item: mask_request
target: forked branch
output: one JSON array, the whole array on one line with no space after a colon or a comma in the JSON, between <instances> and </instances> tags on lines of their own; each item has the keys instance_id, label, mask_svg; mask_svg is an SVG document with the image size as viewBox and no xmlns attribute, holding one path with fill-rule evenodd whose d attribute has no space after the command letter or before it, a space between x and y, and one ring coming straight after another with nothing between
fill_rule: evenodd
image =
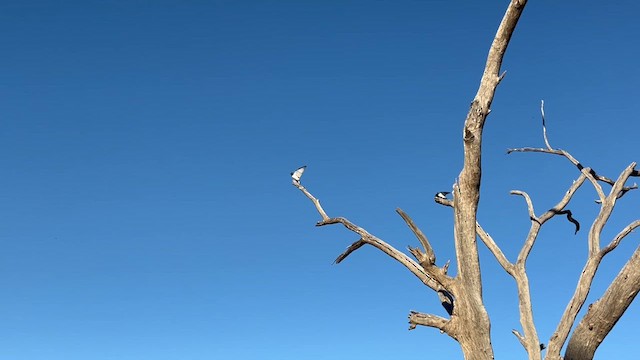
<instances>
[{"instance_id":1,"label":"forked branch","mask_svg":"<svg viewBox=\"0 0 640 360\"><path fill-rule=\"evenodd\" d=\"M342 217L330 218L317 200L307 189L302 186L299 179L294 178L293 185L301 191L312 201L322 218L315 226L321 226L333 224L341 224L349 230L359 235L360 239L351 244L347 249L336 258L335 263L339 264L351 254L365 245L370 245L380 250L400 263L419 279L424 284L439 294L443 293L450 294L451 289L454 285L454 279L447 275L448 262L442 269L435 266L435 255L427 238L408 215L400 209L396 209L424 247L425 254L417 249L410 248L411 253L422 263L418 264L405 254L399 251L389 244ZM437 328L455 339L457 335L456 329L449 326L450 320L435 315L413 312L409 315L410 330L419 325ZM448 313L452 314L453 305L450 301Z\"/></svg>"},{"instance_id":2,"label":"forked branch","mask_svg":"<svg viewBox=\"0 0 640 360\"><path fill-rule=\"evenodd\" d=\"M615 248L626 235L640 225L637 221L631 224L621 231L612 241L609 245L602 249L600 247L600 239L602 231L613 210L620 191L624 188L624 185L628 179L634 172L635 163L631 163L620 175L613 185L609 195L602 199L600 206L600 212L594 221L589 232L588 238L589 254L574 293L568 304L552 337L549 343L547 355L550 359L559 359L561 349L568 337L569 333L575 322L578 314L585 302L590 290L595 275L604 256Z\"/></svg>"},{"instance_id":3,"label":"forked branch","mask_svg":"<svg viewBox=\"0 0 640 360\"><path fill-rule=\"evenodd\" d=\"M380 250L402 264L424 284L436 291L449 286L446 282L452 278L446 277L439 277L439 282L433 274L429 274L422 266L414 261L408 256L384 241L371 234L364 229L354 224L345 218L340 217L336 218L330 218L320 204L320 203L307 189L303 187L299 181L294 180L292 184L301 191L312 201L323 220L317 223L316 226L322 226L332 224L341 224L351 231L359 235L360 239L352 244L347 250L338 256L335 263L339 263L352 253L366 244L370 245ZM440 282L446 280L444 285Z\"/></svg>"},{"instance_id":4,"label":"forked branch","mask_svg":"<svg viewBox=\"0 0 640 360\"><path fill-rule=\"evenodd\" d=\"M532 226L529 236L533 235L546 220L557 214L566 214L568 220L576 225L576 234L580 227L578 222L573 218L571 211L562 209L571 197L570 191L575 192L586 178L591 182L599 197L596 202L601 204L600 212L594 221L588 234L589 254L575 291L550 341L547 353L547 359L560 359L560 351L565 342L579 312L585 301L602 258L616 247L624 237L640 225L636 221L620 232L604 249L600 249L600 238L602 230L615 206L615 202L629 191L637 188L638 185L624 186L629 177L638 175L638 171L634 169L635 163L630 164L620 175L618 179L614 181L604 176L598 174L592 169L585 167L567 151L560 149L553 149L548 141L544 108L544 102L541 102L541 108L543 131L543 136L546 148L533 148L529 147L510 149L506 153L519 152L537 152L563 156L581 171L581 176L568 193L564 204L559 204L537 219L532 215ZM612 187L608 195L605 195L600 182L606 183ZM528 253L521 252L518 261L525 259ZM528 202L529 211L531 216L533 208Z\"/></svg>"},{"instance_id":5,"label":"forked branch","mask_svg":"<svg viewBox=\"0 0 640 360\"><path fill-rule=\"evenodd\" d=\"M436 258L435 253L426 236L415 224L411 218L401 209L397 207L396 211L403 219L415 235L423 247L424 251L425 251L424 258L426 262L426 265L431 265L435 264Z\"/></svg>"},{"instance_id":6,"label":"forked branch","mask_svg":"<svg viewBox=\"0 0 640 360\"><path fill-rule=\"evenodd\" d=\"M601 203L604 199L605 195L598 181L614 186L616 182L609 178L598 174L592 168L585 168L579 161L566 151L561 149L553 149L548 141L544 108L544 100L541 103L541 109L543 133L543 137L546 147L547 148L536 148L528 147L508 149L507 154L514 152L535 152L544 153L562 156L568 160L591 181L598 195L600 199L595 202ZM616 193L618 198L624 196L627 192L639 188L635 183L634 185L627 187L621 187ZM635 171L630 174L630 176L640 176L640 172Z\"/></svg>"},{"instance_id":7,"label":"forked branch","mask_svg":"<svg viewBox=\"0 0 640 360\"><path fill-rule=\"evenodd\" d=\"M510 193L513 195L518 195L523 197L526 203L529 216L531 220L531 227L515 264L508 261L500 249L489 234L477 223L476 228L478 235L483 242L489 249L506 272L512 276L516 283L518 291L520 322L525 334L522 334L516 330L512 331L529 354L530 359L540 359L540 342L534 322L530 292L529 280L525 269L526 261L537 238L540 229L543 224L557 214L562 214L568 212L564 208L569 202L579 187L584 183L586 176L582 173L578 179L574 181L566 193L556 206L539 217L535 213L533 203L530 197L526 192L515 190Z\"/></svg>"}]
</instances>

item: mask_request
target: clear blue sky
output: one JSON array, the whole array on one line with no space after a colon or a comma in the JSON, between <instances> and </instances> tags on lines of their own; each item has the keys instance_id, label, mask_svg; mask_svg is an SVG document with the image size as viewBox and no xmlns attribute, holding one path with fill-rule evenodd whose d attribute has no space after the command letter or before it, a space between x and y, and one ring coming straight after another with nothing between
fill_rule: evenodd
<instances>
[{"instance_id":1,"label":"clear blue sky","mask_svg":"<svg viewBox=\"0 0 640 360\"><path fill-rule=\"evenodd\" d=\"M15 360L383 359L415 357L416 351L461 359L456 342L430 328L406 329L409 309L445 315L434 294L400 266L373 249L363 248L337 267L331 263L357 237L339 227L314 228L319 217L309 201L291 185L289 172L306 163L303 184L321 199L330 216L345 216L401 249L417 242L393 209L400 206L413 217L434 244L440 265L453 257L451 211L432 202L434 192L449 190L461 167L461 127L479 80L489 45L508 2L389 1L24 1L0 2L0 96L0 190L0 358ZM639 161L637 109L640 47L639 3L630 1L619 3L530 1L503 64L508 73L498 92L486 127L480 221L513 260L530 225L523 200L507 195L512 188L529 191L539 214L556 203L578 173L562 158L533 154L504 155L507 147L542 146L539 101L545 99L551 145L568 149L585 164L614 179L630 161ZM545 226L529 262L536 318L541 339L548 341L572 291L586 255L586 230L574 236L571 224L559 218ZM510 330L519 327L515 286L481 246L485 296L497 358L524 358L525 354ZM639 306L635 303L598 351L599 358L636 359ZM635 233L604 261L590 300L595 300L639 243ZM626 196L605 231L606 240L638 216L639 193ZM587 229L597 209L594 192L587 183L569 207Z\"/></svg>"}]
</instances>

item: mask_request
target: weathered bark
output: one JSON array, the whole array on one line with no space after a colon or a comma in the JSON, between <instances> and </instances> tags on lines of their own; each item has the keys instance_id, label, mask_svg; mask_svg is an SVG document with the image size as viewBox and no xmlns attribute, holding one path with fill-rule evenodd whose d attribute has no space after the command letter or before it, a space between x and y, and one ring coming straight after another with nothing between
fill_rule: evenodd
<instances>
[{"instance_id":1,"label":"weathered bark","mask_svg":"<svg viewBox=\"0 0 640 360\"><path fill-rule=\"evenodd\" d=\"M587 360L593 358L596 350L635 298L640 289L640 247L638 247L631 258L626 264L599 300L590 305L587 312L575 329L568 343L564 358L566 360Z\"/></svg>"},{"instance_id":2,"label":"weathered bark","mask_svg":"<svg viewBox=\"0 0 640 360\"><path fill-rule=\"evenodd\" d=\"M526 0L512 0L499 27L490 49L481 82L465 121L463 132L464 165L453 191L454 201L454 227L455 246L458 268L458 281L453 292L457 305L459 320L459 341L466 359L493 359L493 352L490 337L490 321L482 300L482 288L476 236L476 219L481 179L481 149L483 128L491 106L496 89L501 79L500 71L503 58L512 35L526 4Z\"/></svg>"}]
</instances>

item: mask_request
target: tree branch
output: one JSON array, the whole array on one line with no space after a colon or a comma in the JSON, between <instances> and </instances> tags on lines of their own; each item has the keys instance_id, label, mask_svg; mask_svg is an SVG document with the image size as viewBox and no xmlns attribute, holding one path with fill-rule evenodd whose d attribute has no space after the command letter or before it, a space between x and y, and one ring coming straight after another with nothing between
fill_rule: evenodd
<instances>
[{"instance_id":1,"label":"tree branch","mask_svg":"<svg viewBox=\"0 0 640 360\"><path fill-rule=\"evenodd\" d=\"M397 207L396 211L404 220L409 227L418 239L423 247L425 252L425 259L428 265L432 265L435 264L436 258L434 251L429 242L427 238L422 231L418 228L410 217L401 209Z\"/></svg>"},{"instance_id":2,"label":"tree branch","mask_svg":"<svg viewBox=\"0 0 640 360\"><path fill-rule=\"evenodd\" d=\"M540 359L540 344L533 316L529 280L526 271L526 261L532 249L543 224L557 214L563 212L565 207L578 189L584 182L586 176L582 173L579 178L573 183L558 204L550 210L546 212L540 217L536 216L532 200L529 195L525 192L517 190L511 191L511 195L518 195L523 197L527 205L528 213L531 220L531 227L515 264L509 264L508 271L503 264L503 267L514 279L517 285L519 305L520 323L524 332L524 336L515 330L514 333L528 353L530 359ZM491 250L495 257L496 250Z\"/></svg>"},{"instance_id":3,"label":"tree branch","mask_svg":"<svg viewBox=\"0 0 640 360\"><path fill-rule=\"evenodd\" d=\"M602 181L611 185L613 184L613 181L605 177L597 175L592 169L586 168L569 153L564 150L560 149L555 149L535 148L526 147L522 148L508 149L507 154L514 152L537 152L558 155L562 156L569 160L573 164L589 179L598 194L601 202L605 196L601 186L597 181Z\"/></svg>"},{"instance_id":4,"label":"tree branch","mask_svg":"<svg viewBox=\"0 0 640 360\"><path fill-rule=\"evenodd\" d=\"M365 243L373 246L393 258L404 266L419 279L424 284L436 291L442 288L444 284L441 284L428 274L426 272L421 266L411 259L405 254L399 251L392 246L380 239L372 235L362 228L357 226L346 219L341 217L337 218L330 218L325 221L322 221L316 224L316 226L322 226L332 224L341 224L351 231L361 236L361 241ZM363 245L357 242L351 245L358 248ZM353 248L350 252L348 248L347 253L357 250Z\"/></svg>"},{"instance_id":5,"label":"tree branch","mask_svg":"<svg viewBox=\"0 0 640 360\"><path fill-rule=\"evenodd\" d=\"M536 216L534 210L532 202L528 194L521 191L512 191L511 194L523 196L527 203L528 210L532 223L531 227L524 244L520 252L516 263L521 264L525 263L532 249L540 229L542 225L556 215L563 211L564 207L568 205L575 193L585 181L586 177L582 172L578 179L574 181L559 203L539 217Z\"/></svg>"},{"instance_id":6,"label":"tree branch","mask_svg":"<svg viewBox=\"0 0 640 360\"><path fill-rule=\"evenodd\" d=\"M515 329L512 329L512 332L516 337L524 348L526 349L526 342L525 338L520 332Z\"/></svg>"},{"instance_id":7,"label":"tree branch","mask_svg":"<svg viewBox=\"0 0 640 360\"><path fill-rule=\"evenodd\" d=\"M343 253L338 256L334 262L335 264L339 264L340 263L348 256L353 252L366 244L366 240L365 242L362 238L357 241L351 244Z\"/></svg>"},{"instance_id":8,"label":"tree branch","mask_svg":"<svg viewBox=\"0 0 640 360\"><path fill-rule=\"evenodd\" d=\"M590 305L588 311L576 327L568 343L564 358L566 360L578 360L593 359L596 350L635 298L640 288L640 247L638 247L632 256L598 301Z\"/></svg>"},{"instance_id":9,"label":"tree branch","mask_svg":"<svg viewBox=\"0 0 640 360\"><path fill-rule=\"evenodd\" d=\"M329 219L329 217L324 210L320 204L320 201L311 194L307 189L302 186L299 180L297 182L294 178L292 185L298 188L303 194L312 201L321 217L322 217L323 221L325 221Z\"/></svg>"},{"instance_id":10,"label":"tree branch","mask_svg":"<svg viewBox=\"0 0 640 360\"><path fill-rule=\"evenodd\" d=\"M450 322L450 320L440 317L435 315L411 311L409 315L409 323L410 325L409 330L413 330L418 325L436 328L446 333L455 339L455 334L450 333L447 328Z\"/></svg>"},{"instance_id":11,"label":"tree branch","mask_svg":"<svg viewBox=\"0 0 640 360\"><path fill-rule=\"evenodd\" d=\"M598 174L591 168L586 168L576 159L572 155L566 151L561 149L552 149L538 148L525 147L521 148L507 149L507 154L514 152L535 152L544 153L563 156L578 168L581 173L585 174L593 185L600 198L595 202L601 203L605 197L602 187L597 182L599 181L612 186L616 183L612 179ZM628 191L638 189L638 184L633 184L632 186L624 187L626 186L621 187L616 193L618 199L625 195ZM639 176L640 172L634 170L629 176ZM546 140L546 128L545 130L545 142Z\"/></svg>"},{"instance_id":12,"label":"tree branch","mask_svg":"<svg viewBox=\"0 0 640 360\"><path fill-rule=\"evenodd\" d=\"M505 255L493 239L481 226L477 221L476 223L476 229L477 233L481 240L494 256L498 262L503 268L506 272L512 275L513 269L513 264L509 262Z\"/></svg>"},{"instance_id":13,"label":"tree branch","mask_svg":"<svg viewBox=\"0 0 640 360\"><path fill-rule=\"evenodd\" d=\"M608 196L602 201L600 213L593 223L589 235L589 251L591 255L601 251L600 248L600 235L614 208L619 193L624 187L624 185L634 170L636 163L632 162L620 175L614 184Z\"/></svg>"},{"instance_id":14,"label":"tree branch","mask_svg":"<svg viewBox=\"0 0 640 360\"><path fill-rule=\"evenodd\" d=\"M320 226L339 223L343 224L346 228L359 235L361 238L350 246L348 249L336 258L335 263L339 263L353 252L361 247L365 244L371 245L382 251L403 265L423 283L434 290L437 291L443 288L443 284L436 280L425 271L421 266L411 259L405 254L399 251L392 246L380 239L372 235L362 228L359 227L344 218L330 218L320 204L319 200L312 195L308 190L301 185L300 181L294 179L293 184L297 188L304 193L306 197L310 199L323 219L315 225Z\"/></svg>"},{"instance_id":15,"label":"tree branch","mask_svg":"<svg viewBox=\"0 0 640 360\"><path fill-rule=\"evenodd\" d=\"M640 220L636 220L626 227L619 233L616 236L602 251L604 255L615 249L624 238L638 227L640 226Z\"/></svg>"},{"instance_id":16,"label":"tree branch","mask_svg":"<svg viewBox=\"0 0 640 360\"><path fill-rule=\"evenodd\" d=\"M428 275L426 270L407 256L344 218L329 218L316 199L299 184L300 173L293 173L294 183L315 205L322 218L318 226L339 223L360 236L362 241L379 249L402 264L425 284L437 291L450 285L455 304L452 321L430 315L417 313L410 314L410 324L436 327L446 332L459 342L467 360L493 359L493 352L490 336L490 321L482 300L482 288L476 236L476 217L478 206L481 177L481 148L483 127L490 110L496 89L504 74L500 75L502 61L510 40L526 4L527 0L511 0L491 45L478 90L472 102L463 127L464 164L454 188L453 204L454 212L454 236L458 270L456 279L449 284L443 284ZM356 242L351 247L361 247L360 243ZM442 270L445 274L447 265Z\"/></svg>"},{"instance_id":17,"label":"tree branch","mask_svg":"<svg viewBox=\"0 0 640 360\"><path fill-rule=\"evenodd\" d=\"M624 188L624 184L634 172L635 163L631 163L620 175L613 185L609 195L603 198L600 207L600 212L592 224L588 237L589 255L579 279L574 294L570 300L553 335L550 340L547 355L549 358L554 359L560 358L560 351L566 340L580 310L587 298L592 283L599 266L604 256L613 249L618 237L614 238L611 249L600 249L600 237L603 229L613 210L620 191ZM624 230L620 234L620 239L617 243L624 237Z\"/></svg>"},{"instance_id":18,"label":"tree branch","mask_svg":"<svg viewBox=\"0 0 640 360\"><path fill-rule=\"evenodd\" d=\"M539 221L536 216L535 213L534 209L533 204L530 197L526 192L518 190L513 190L509 193L512 195L517 195L521 196L525 199L527 206L529 215L531 220L536 222L539 223Z\"/></svg>"}]
</instances>

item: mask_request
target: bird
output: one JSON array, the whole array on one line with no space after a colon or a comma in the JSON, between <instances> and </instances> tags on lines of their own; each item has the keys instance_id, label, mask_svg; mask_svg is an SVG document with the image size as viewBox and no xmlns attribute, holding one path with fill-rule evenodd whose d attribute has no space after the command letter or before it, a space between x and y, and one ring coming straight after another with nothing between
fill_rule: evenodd
<instances>
[{"instance_id":1,"label":"bird","mask_svg":"<svg viewBox=\"0 0 640 360\"><path fill-rule=\"evenodd\" d=\"M545 349L546 349L546 345L544 343L540 343L540 349L541 351Z\"/></svg>"},{"instance_id":2,"label":"bird","mask_svg":"<svg viewBox=\"0 0 640 360\"><path fill-rule=\"evenodd\" d=\"M451 193L449 192L439 192L434 196L437 198L443 199L447 199L447 195Z\"/></svg>"},{"instance_id":3,"label":"bird","mask_svg":"<svg viewBox=\"0 0 640 360\"><path fill-rule=\"evenodd\" d=\"M440 300L442 305L448 314L451 315L453 314L454 304L454 299L452 295L448 291L441 289L442 290L438 290L437 294Z\"/></svg>"},{"instance_id":4,"label":"bird","mask_svg":"<svg viewBox=\"0 0 640 360\"><path fill-rule=\"evenodd\" d=\"M307 166L305 165L292 172L291 171L291 176L294 181L296 182L300 182L301 177Z\"/></svg>"}]
</instances>

